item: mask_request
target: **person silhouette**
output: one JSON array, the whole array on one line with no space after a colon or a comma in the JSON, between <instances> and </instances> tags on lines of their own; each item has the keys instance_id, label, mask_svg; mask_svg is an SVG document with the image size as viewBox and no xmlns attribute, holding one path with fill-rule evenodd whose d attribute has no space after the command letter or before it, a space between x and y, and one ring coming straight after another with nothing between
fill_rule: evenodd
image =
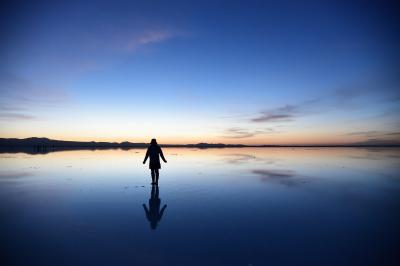
<instances>
[{"instance_id":1,"label":"person silhouette","mask_svg":"<svg viewBox=\"0 0 400 266\"><path fill-rule=\"evenodd\" d=\"M152 185L157 184L158 186L159 174L159 169L161 168L160 159L160 155L162 159L166 164L168 162L167 161L164 156L161 148L157 143L156 139L152 139L150 145L147 150L143 163L144 164L145 164L149 156L150 158L149 169L151 170L152 184Z\"/></svg>"},{"instance_id":2,"label":"person silhouette","mask_svg":"<svg viewBox=\"0 0 400 266\"><path fill-rule=\"evenodd\" d=\"M161 210L160 212L160 209L161 201L159 197L159 189L158 185L152 185L151 193L151 197L149 200L149 208L144 204L141 205L143 206L148 222L149 220L151 229L155 230L162 217L167 205L165 204Z\"/></svg>"}]
</instances>

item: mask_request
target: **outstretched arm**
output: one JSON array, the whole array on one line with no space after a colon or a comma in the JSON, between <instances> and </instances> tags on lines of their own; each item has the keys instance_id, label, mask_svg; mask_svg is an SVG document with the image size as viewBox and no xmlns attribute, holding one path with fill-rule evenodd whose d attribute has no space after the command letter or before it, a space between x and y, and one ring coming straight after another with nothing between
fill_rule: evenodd
<instances>
[{"instance_id":1,"label":"outstretched arm","mask_svg":"<svg viewBox=\"0 0 400 266\"><path fill-rule=\"evenodd\" d=\"M159 219L160 221L162 217L165 210L167 206L168 205L164 205L159 214Z\"/></svg>"},{"instance_id":2,"label":"outstretched arm","mask_svg":"<svg viewBox=\"0 0 400 266\"><path fill-rule=\"evenodd\" d=\"M142 204L143 207L146 214L146 217L150 217L150 214L148 209L146 205L144 204Z\"/></svg>"},{"instance_id":3,"label":"outstretched arm","mask_svg":"<svg viewBox=\"0 0 400 266\"><path fill-rule=\"evenodd\" d=\"M145 164L149 156L149 150L148 148L144 159L143 164Z\"/></svg>"},{"instance_id":4,"label":"outstretched arm","mask_svg":"<svg viewBox=\"0 0 400 266\"><path fill-rule=\"evenodd\" d=\"M160 156L165 163L167 163L167 161L164 156L161 148L160 149Z\"/></svg>"}]
</instances>

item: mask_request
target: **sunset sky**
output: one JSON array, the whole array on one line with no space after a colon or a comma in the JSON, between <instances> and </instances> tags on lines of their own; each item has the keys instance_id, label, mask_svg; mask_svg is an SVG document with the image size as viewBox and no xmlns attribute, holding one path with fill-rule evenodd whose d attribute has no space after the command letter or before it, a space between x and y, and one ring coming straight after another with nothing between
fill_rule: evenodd
<instances>
[{"instance_id":1,"label":"sunset sky","mask_svg":"<svg viewBox=\"0 0 400 266\"><path fill-rule=\"evenodd\" d=\"M229 1L140 1L13 1L0 6L0 137L46 137L54 139L146 142L155 137L161 143L183 143L212 142L254 144L297 144L386 143L400 142L400 84L399 21L393 1L303 1Z\"/></svg>"}]
</instances>

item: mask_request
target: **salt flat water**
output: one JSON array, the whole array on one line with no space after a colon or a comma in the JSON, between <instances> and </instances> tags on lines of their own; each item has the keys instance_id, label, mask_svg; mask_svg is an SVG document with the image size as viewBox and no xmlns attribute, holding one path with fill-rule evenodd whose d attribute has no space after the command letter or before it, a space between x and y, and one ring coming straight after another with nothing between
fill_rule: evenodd
<instances>
[{"instance_id":1,"label":"salt flat water","mask_svg":"<svg viewBox=\"0 0 400 266\"><path fill-rule=\"evenodd\" d=\"M398 251L400 235L400 149L392 148L235 148L213 149L163 148L168 164L162 164L158 189L152 188L149 167L142 164L145 149L61 151L44 154L6 153L0 154L0 231L3 265L307 265L398 265L400 256Z\"/></svg>"}]
</instances>

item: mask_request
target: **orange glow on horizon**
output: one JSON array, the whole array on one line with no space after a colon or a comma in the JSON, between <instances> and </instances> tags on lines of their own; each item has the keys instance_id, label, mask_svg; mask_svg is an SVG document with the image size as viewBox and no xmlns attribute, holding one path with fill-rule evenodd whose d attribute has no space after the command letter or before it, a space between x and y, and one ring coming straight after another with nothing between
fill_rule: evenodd
<instances>
[{"instance_id":1,"label":"orange glow on horizon","mask_svg":"<svg viewBox=\"0 0 400 266\"><path fill-rule=\"evenodd\" d=\"M57 140L80 141L112 142L118 142L118 143L126 141L134 143L149 143L152 138L156 138L159 144L186 144L209 143L239 144L252 145L307 145L348 144L365 141L365 139L359 136L334 135L310 133L297 134L293 133L292 134L264 136L265 137L237 138L231 138L211 136L190 136L183 137L165 136L161 137L157 136L141 137L130 136L125 137L99 136L81 136L73 135L71 136L58 134L44 135L35 135L17 134L13 136L4 135L0 135L3 138L18 138L41 137Z\"/></svg>"}]
</instances>

